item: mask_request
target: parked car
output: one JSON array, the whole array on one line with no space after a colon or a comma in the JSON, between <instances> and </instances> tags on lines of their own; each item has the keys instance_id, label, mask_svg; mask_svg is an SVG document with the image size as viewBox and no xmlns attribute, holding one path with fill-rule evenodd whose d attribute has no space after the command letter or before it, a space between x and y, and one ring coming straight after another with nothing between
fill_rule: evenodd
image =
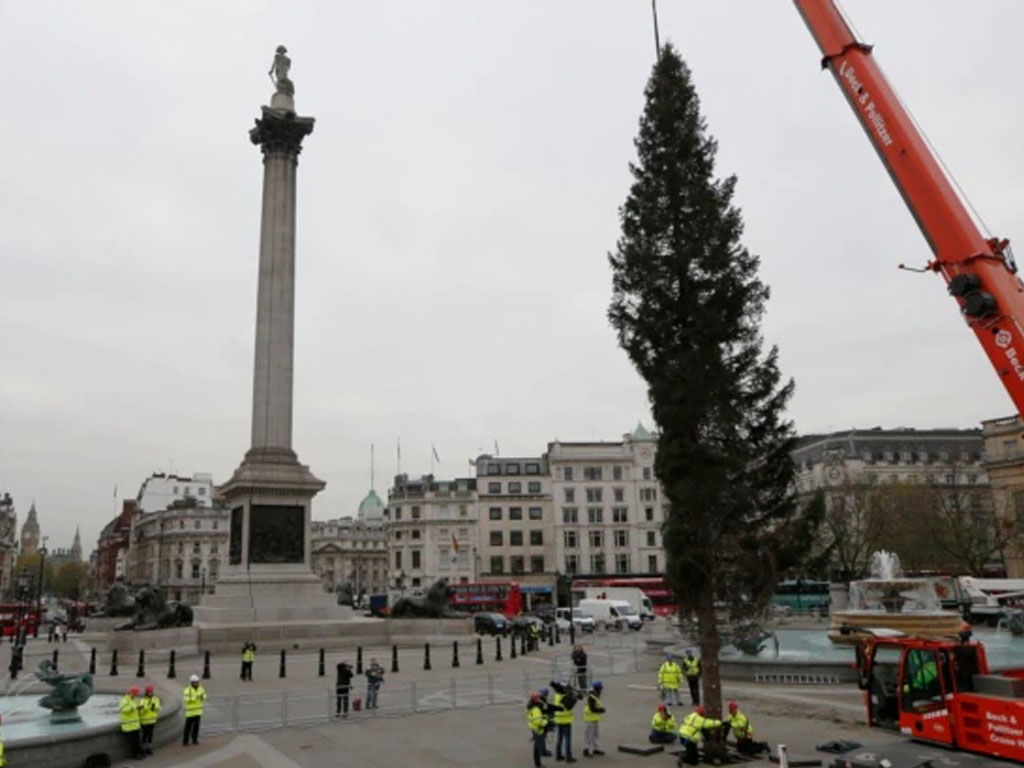
<instances>
[{"instance_id":1,"label":"parked car","mask_svg":"<svg viewBox=\"0 0 1024 768\"><path fill-rule=\"evenodd\" d=\"M477 634L498 635L506 635L510 629L510 623L501 613L474 613L474 630Z\"/></svg>"},{"instance_id":2,"label":"parked car","mask_svg":"<svg viewBox=\"0 0 1024 768\"><path fill-rule=\"evenodd\" d=\"M578 632L593 632L596 627L596 623L593 617L578 607L576 608L558 608L557 613L559 617L567 621L571 620Z\"/></svg>"}]
</instances>

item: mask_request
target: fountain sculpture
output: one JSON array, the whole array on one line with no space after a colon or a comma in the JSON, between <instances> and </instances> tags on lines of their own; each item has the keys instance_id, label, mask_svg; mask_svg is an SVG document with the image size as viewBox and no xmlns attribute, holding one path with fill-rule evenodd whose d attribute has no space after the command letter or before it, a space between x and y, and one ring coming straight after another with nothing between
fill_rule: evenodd
<instances>
[{"instance_id":1,"label":"fountain sculpture","mask_svg":"<svg viewBox=\"0 0 1024 768\"><path fill-rule=\"evenodd\" d=\"M858 636L871 632L877 634L881 631L895 632L911 635L955 637L961 626L961 617L955 612L941 610L939 600L931 583L923 579L904 576L898 555L883 550L873 553L870 564L871 578L850 582L849 609L833 612L829 637L835 643L855 643Z\"/></svg>"}]
</instances>

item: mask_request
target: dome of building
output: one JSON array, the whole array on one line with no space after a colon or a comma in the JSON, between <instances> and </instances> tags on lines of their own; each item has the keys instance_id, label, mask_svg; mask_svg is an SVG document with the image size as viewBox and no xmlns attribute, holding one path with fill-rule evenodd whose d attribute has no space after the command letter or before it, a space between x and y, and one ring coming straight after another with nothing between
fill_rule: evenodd
<instances>
[{"instance_id":1,"label":"dome of building","mask_svg":"<svg viewBox=\"0 0 1024 768\"><path fill-rule=\"evenodd\" d=\"M649 440L654 439L650 431L643 426L642 422L638 422L637 427L633 430L632 435L633 439L638 440Z\"/></svg>"},{"instance_id":2,"label":"dome of building","mask_svg":"<svg viewBox=\"0 0 1024 768\"><path fill-rule=\"evenodd\" d=\"M375 491L371 489L360 503L358 509L358 516L360 519L371 518L382 518L385 505Z\"/></svg>"}]
</instances>

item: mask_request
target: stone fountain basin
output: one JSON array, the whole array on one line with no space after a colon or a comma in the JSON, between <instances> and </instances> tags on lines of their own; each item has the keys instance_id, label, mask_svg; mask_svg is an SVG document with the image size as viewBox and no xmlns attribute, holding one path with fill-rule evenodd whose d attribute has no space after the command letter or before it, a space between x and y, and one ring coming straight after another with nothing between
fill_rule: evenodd
<instances>
[{"instance_id":1,"label":"stone fountain basin","mask_svg":"<svg viewBox=\"0 0 1024 768\"><path fill-rule=\"evenodd\" d=\"M848 610L831 613L831 625L828 634L833 643L854 645L864 633L852 632L846 635L839 632L842 626L856 626L874 629L886 629L914 636L925 636L956 637L963 621L959 614L947 611L890 613L881 611Z\"/></svg>"},{"instance_id":2,"label":"stone fountain basin","mask_svg":"<svg viewBox=\"0 0 1024 768\"><path fill-rule=\"evenodd\" d=\"M38 699L49 690L48 686L34 683L24 693L0 698L0 711L3 715L3 729L5 752L9 765L37 765L49 768L80 768L89 755L107 753L114 762L128 758L126 739L121 735L117 703L125 693L108 687L95 693L76 713L53 713L38 706ZM154 744L159 746L180 738L182 703L180 689L170 689L157 685L163 706L154 733Z\"/></svg>"}]
</instances>

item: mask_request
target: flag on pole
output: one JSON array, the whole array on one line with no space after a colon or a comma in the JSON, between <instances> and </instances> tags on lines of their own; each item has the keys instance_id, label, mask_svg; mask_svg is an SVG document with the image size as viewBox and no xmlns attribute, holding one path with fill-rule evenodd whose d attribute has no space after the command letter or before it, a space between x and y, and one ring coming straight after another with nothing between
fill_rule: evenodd
<instances>
[{"instance_id":1,"label":"flag on pole","mask_svg":"<svg viewBox=\"0 0 1024 768\"><path fill-rule=\"evenodd\" d=\"M454 554L451 560L452 563L456 563L458 559L459 549L459 544L457 539L454 533L452 533L452 546Z\"/></svg>"},{"instance_id":2,"label":"flag on pole","mask_svg":"<svg viewBox=\"0 0 1024 768\"><path fill-rule=\"evenodd\" d=\"M435 445L431 444L432 455L435 461L436 461L441 464L441 461L436 450Z\"/></svg>"},{"instance_id":3,"label":"flag on pole","mask_svg":"<svg viewBox=\"0 0 1024 768\"><path fill-rule=\"evenodd\" d=\"M117 496L117 492L118 488L117 484L115 484L113 492L113 496L116 500Z\"/></svg>"},{"instance_id":4,"label":"flag on pole","mask_svg":"<svg viewBox=\"0 0 1024 768\"><path fill-rule=\"evenodd\" d=\"M500 456L500 451L499 447L498 442L495 438L494 444L495 450L495 456Z\"/></svg>"}]
</instances>

